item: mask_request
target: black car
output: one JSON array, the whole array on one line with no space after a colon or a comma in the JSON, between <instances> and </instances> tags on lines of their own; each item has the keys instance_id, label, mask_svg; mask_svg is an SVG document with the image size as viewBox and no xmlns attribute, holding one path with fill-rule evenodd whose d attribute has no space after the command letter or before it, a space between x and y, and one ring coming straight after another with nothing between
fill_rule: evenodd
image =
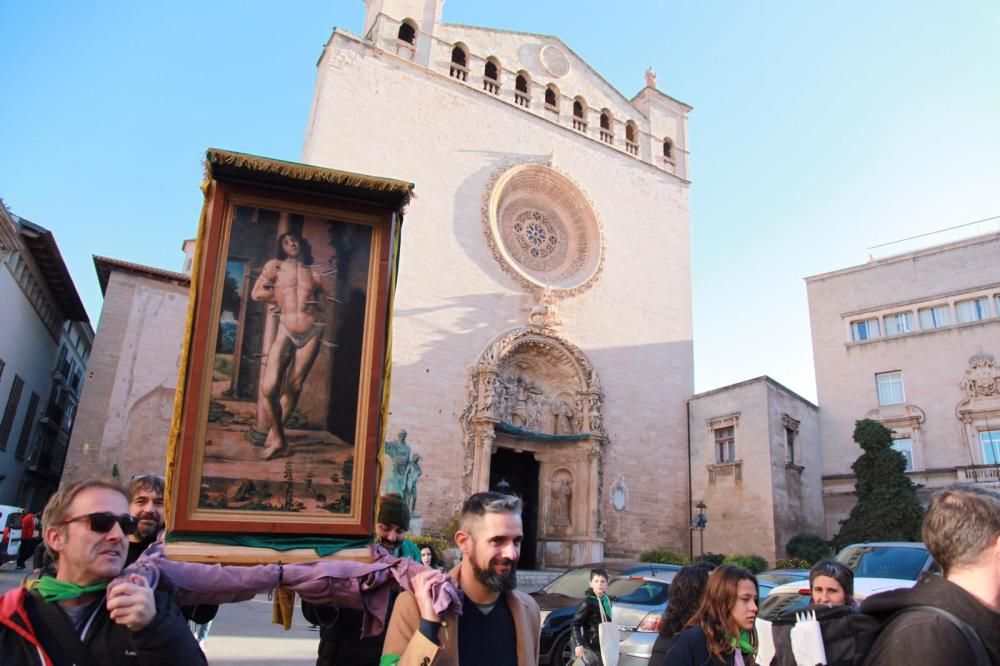
<instances>
[{"instance_id":1,"label":"black car","mask_svg":"<svg viewBox=\"0 0 1000 666\"><path fill-rule=\"evenodd\" d=\"M677 565L617 560L611 563L597 563L582 565L566 572L532 595L541 610L540 663L562 666L573 662L570 640L570 626L576 609L582 601L589 586L591 569L600 568L606 569L610 578L622 576L654 576L660 573L679 571L681 567Z\"/></svg>"}]
</instances>

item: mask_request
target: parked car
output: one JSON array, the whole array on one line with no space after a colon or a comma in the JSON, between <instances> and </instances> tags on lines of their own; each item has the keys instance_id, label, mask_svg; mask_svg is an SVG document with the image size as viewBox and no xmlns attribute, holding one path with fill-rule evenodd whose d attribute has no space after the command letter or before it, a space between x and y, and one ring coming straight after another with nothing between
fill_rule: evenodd
<instances>
[{"instance_id":1,"label":"parked car","mask_svg":"<svg viewBox=\"0 0 1000 666\"><path fill-rule=\"evenodd\" d=\"M759 584L770 583L772 588L778 585L809 578L809 569L776 569L763 572L756 575ZM761 600L765 595L761 594Z\"/></svg>"},{"instance_id":2,"label":"parked car","mask_svg":"<svg viewBox=\"0 0 1000 666\"><path fill-rule=\"evenodd\" d=\"M677 571L682 567L675 565L618 560L613 562L588 564L569 570L532 595L538 604L541 612L540 663L561 666L572 663L573 658L570 640L570 627L575 610L583 600L590 581L590 570L596 568L606 568L613 584L622 585L620 593L626 593L627 587L618 583L615 579L628 576L659 578ZM609 584L609 596L615 601ZM616 625L620 623L615 615ZM664 579L665 584L669 584L669 580Z\"/></svg>"},{"instance_id":3,"label":"parked car","mask_svg":"<svg viewBox=\"0 0 1000 666\"><path fill-rule=\"evenodd\" d=\"M616 579L609 584L608 592L613 604L613 620L619 629L621 637L618 666L644 666L648 661L659 630L660 621L668 603L670 584L676 572L664 572L652 577L633 576Z\"/></svg>"},{"instance_id":4,"label":"parked car","mask_svg":"<svg viewBox=\"0 0 1000 666\"><path fill-rule=\"evenodd\" d=\"M16 560L21 541L21 524L24 508L7 505L0 505L0 528L2 528L2 537L0 537L0 565L10 560Z\"/></svg>"},{"instance_id":5,"label":"parked car","mask_svg":"<svg viewBox=\"0 0 1000 666\"><path fill-rule=\"evenodd\" d=\"M837 554L835 559L852 569L857 577L901 579L915 581L925 571L939 572L939 569L923 543L919 542L873 542L848 545Z\"/></svg>"},{"instance_id":6,"label":"parked car","mask_svg":"<svg viewBox=\"0 0 1000 666\"><path fill-rule=\"evenodd\" d=\"M808 578L799 581L795 581L776 587L761 604L756 623L759 644L757 662L761 664L769 664L774 655L774 647L771 629L771 623L780 615L810 605L812 597ZM899 578L875 578L855 577L854 582L854 599L859 602L876 593L913 586L916 581Z\"/></svg>"}]
</instances>

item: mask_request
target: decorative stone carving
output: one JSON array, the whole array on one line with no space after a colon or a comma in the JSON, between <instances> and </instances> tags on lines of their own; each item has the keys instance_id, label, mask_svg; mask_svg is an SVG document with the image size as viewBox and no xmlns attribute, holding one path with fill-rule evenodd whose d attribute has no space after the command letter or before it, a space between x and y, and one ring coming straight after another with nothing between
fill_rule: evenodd
<instances>
[{"instance_id":1,"label":"decorative stone carving","mask_svg":"<svg viewBox=\"0 0 1000 666\"><path fill-rule=\"evenodd\" d=\"M800 426L800 421L786 414L782 414L782 423L783 427L794 432L799 432Z\"/></svg>"},{"instance_id":2,"label":"decorative stone carving","mask_svg":"<svg viewBox=\"0 0 1000 666\"><path fill-rule=\"evenodd\" d=\"M554 45L549 44L542 47L540 54L540 61L543 68L551 75L557 78L561 78L567 75L570 70L570 63L566 55L561 49Z\"/></svg>"},{"instance_id":3,"label":"decorative stone carving","mask_svg":"<svg viewBox=\"0 0 1000 666\"><path fill-rule=\"evenodd\" d=\"M562 325L562 321L559 319L556 308L558 300L550 286L546 286L539 297L538 303L532 306L529 311L528 320L529 326L538 328L544 331L557 332Z\"/></svg>"},{"instance_id":4,"label":"decorative stone carving","mask_svg":"<svg viewBox=\"0 0 1000 666\"><path fill-rule=\"evenodd\" d=\"M600 273L604 260L604 240L599 220L590 201L573 181L548 163L506 164L495 172L485 191L482 208L483 228L491 251L503 270L528 289L535 291L540 287L555 292L559 296L575 295L589 288Z\"/></svg>"},{"instance_id":5,"label":"decorative stone carving","mask_svg":"<svg viewBox=\"0 0 1000 666\"><path fill-rule=\"evenodd\" d=\"M611 502L614 509L619 512L623 512L628 507L628 489L623 475L618 475L614 483L611 488Z\"/></svg>"},{"instance_id":6,"label":"decorative stone carving","mask_svg":"<svg viewBox=\"0 0 1000 666\"><path fill-rule=\"evenodd\" d=\"M1000 369L995 364L993 355L984 352L980 352L972 356L969 360L969 366L961 383L961 389L968 399L972 399L996 396L1000 396Z\"/></svg>"},{"instance_id":7,"label":"decorative stone carving","mask_svg":"<svg viewBox=\"0 0 1000 666\"><path fill-rule=\"evenodd\" d=\"M729 415L713 418L706 421L707 429L711 431L721 428L732 426L738 426L739 423L740 413L737 412Z\"/></svg>"},{"instance_id":8,"label":"decorative stone carving","mask_svg":"<svg viewBox=\"0 0 1000 666\"><path fill-rule=\"evenodd\" d=\"M562 337L533 327L514 329L499 337L483 351L477 364L470 370L468 402L462 418L465 446L464 490L471 493L481 485L473 484L473 476L488 475L489 461L496 425L501 422L541 436L587 435L597 442L594 451L587 451L586 456L599 456L602 442L606 441L602 411L603 393L596 371L582 352ZM490 450L480 451L488 433ZM484 472L477 460L482 460L486 468Z\"/></svg>"}]
</instances>

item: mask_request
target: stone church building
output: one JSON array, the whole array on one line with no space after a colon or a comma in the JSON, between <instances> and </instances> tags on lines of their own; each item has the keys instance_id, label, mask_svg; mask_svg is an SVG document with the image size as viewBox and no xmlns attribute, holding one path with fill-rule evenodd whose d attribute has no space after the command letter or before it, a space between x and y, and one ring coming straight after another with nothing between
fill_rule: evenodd
<instances>
[{"instance_id":1,"label":"stone church building","mask_svg":"<svg viewBox=\"0 0 1000 666\"><path fill-rule=\"evenodd\" d=\"M368 0L363 36L335 30L321 55L302 162L415 182L417 196L407 209L394 314L393 371L389 433L404 429L423 466L417 508L426 531L448 520L466 494L505 484L526 498L526 565L557 566L588 562L664 544L688 551L688 464L685 403L693 388L686 118L691 108L659 91L650 71L645 88L627 98L556 37L452 24L441 21L442 0Z\"/></svg>"}]
</instances>

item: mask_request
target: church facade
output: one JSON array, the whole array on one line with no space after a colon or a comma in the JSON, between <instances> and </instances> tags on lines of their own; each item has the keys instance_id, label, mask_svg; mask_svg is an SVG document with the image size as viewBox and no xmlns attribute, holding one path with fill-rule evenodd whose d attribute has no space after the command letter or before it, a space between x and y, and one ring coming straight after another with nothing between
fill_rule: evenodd
<instances>
[{"instance_id":1,"label":"church facade","mask_svg":"<svg viewBox=\"0 0 1000 666\"><path fill-rule=\"evenodd\" d=\"M335 29L320 58L302 162L414 182L416 197L406 212L393 320L390 433L406 430L407 446L418 455L421 475L415 508L425 531L440 530L470 492L498 488L517 492L526 499L524 566L567 566L664 546L683 553L689 549L689 478L686 401L693 391L693 377L686 123L690 107L657 90L653 72L635 97L624 97L557 37L443 23L442 0L368 0L363 36Z\"/></svg>"}]
</instances>

